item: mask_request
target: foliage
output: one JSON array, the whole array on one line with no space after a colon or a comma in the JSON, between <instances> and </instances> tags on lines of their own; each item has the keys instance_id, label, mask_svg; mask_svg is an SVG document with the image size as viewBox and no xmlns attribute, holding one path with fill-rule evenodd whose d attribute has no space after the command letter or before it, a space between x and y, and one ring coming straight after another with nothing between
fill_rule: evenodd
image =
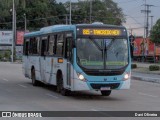
<instances>
[{"instance_id":1,"label":"foliage","mask_svg":"<svg viewBox=\"0 0 160 120\"><path fill-rule=\"evenodd\" d=\"M160 67L157 65L150 65L149 68L150 71L156 71L160 70Z\"/></svg>"},{"instance_id":2,"label":"foliage","mask_svg":"<svg viewBox=\"0 0 160 120\"><path fill-rule=\"evenodd\" d=\"M155 25L154 25L151 31L151 33L150 37L153 43L160 43L160 19L158 20L157 21Z\"/></svg>"},{"instance_id":3,"label":"foliage","mask_svg":"<svg viewBox=\"0 0 160 120\"><path fill-rule=\"evenodd\" d=\"M9 61L10 59L11 51L9 50L5 51L0 51L0 61Z\"/></svg>"},{"instance_id":4,"label":"foliage","mask_svg":"<svg viewBox=\"0 0 160 120\"><path fill-rule=\"evenodd\" d=\"M121 25L123 21L124 23L125 21L124 14L122 13L122 9L118 7L117 3L114 3L113 0L92 0L92 3L90 3L90 0L84 0L86 1L79 0L79 2L77 3L73 3L72 6L72 22L73 24L82 23L90 23L90 7L92 8L91 11L91 23L94 22L102 22L106 24L110 24ZM66 6L68 10L68 15L69 13L69 1L68 3L67 1Z\"/></svg>"},{"instance_id":5,"label":"foliage","mask_svg":"<svg viewBox=\"0 0 160 120\"><path fill-rule=\"evenodd\" d=\"M133 69L137 68L137 64L131 64L131 68Z\"/></svg>"},{"instance_id":6,"label":"foliage","mask_svg":"<svg viewBox=\"0 0 160 120\"><path fill-rule=\"evenodd\" d=\"M27 29L31 30L35 30L40 28L46 26L57 24L64 24L68 23L69 19L69 2L63 3L57 3L58 0L15 0L16 11L17 21L17 29L22 30L24 29L24 22L25 16L26 14L27 22ZM122 12L122 9L118 7L117 3L113 2L113 0L92 0L92 10L91 17L92 22L98 21L107 24L112 24L121 25L125 20L124 16ZM72 3L72 24L86 23L90 23L90 0L80 0L76 3ZM0 29L12 29L12 11L11 13L12 5L12 0L0 0L0 14L1 12L0 21Z\"/></svg>"},{"instance_id":7,"label":"foliage","mask_svg":"<svg viewBox=\"0 0 160 120\"><path fill-rule=\"evenodd\" d=\"M1 53L0 54L0 61L1 61L3 57Z\"/></svg>"}]
</instances>

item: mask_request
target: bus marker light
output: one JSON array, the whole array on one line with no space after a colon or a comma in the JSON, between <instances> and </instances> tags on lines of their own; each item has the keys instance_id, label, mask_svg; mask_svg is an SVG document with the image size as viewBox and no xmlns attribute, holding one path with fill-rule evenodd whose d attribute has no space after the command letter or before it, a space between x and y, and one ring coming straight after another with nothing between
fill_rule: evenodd
<instances>
[{"instance_id":1,"label":"bus marker light","mask_svg":"<svg viewBox=\"0 0 160 120\"><path fill-rule=\"evenodd\" d=\"M58 58L58 63L63 63L63 58Z\"/></svg>"}]
</instances>

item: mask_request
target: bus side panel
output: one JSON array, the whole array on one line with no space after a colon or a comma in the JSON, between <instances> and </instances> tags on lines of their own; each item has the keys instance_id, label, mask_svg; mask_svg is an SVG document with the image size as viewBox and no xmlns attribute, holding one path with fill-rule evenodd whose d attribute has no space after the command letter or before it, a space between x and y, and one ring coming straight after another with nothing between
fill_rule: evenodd
<instances>
[{"instance_id":1,"label":"bus side panel","mask_svg":"<svg viewBox=\"0 0 160 120\"><path fill-rule=\"evenodd\" d=\"M29 76L31 79L31 71L32 67L34 67L36 76L36 80L40 80L41 81L40 69L40 65L39 58L38 56L29 56L28 59L28 64L29 68L28 69Z\"/></svg>"},{"instance_id":2,"label":"bus side panel","mask_svg":"<svg viewBox=\"0 0 160 120\"><path fill-rule=\"evenodd\" d=\"M57 59L52 57L46 57L46 61L45 64L46 68L45 73L45 82L49 84L56 85L56 76L55 63Z\"/></svg>"},{"instance_id":3,"label":"bus side panel","mask_svg":"<svg viewBox=\"0 0 160 120\"><path fill-rule=\"evenodd\" d=\"M63 58L63 62L62 63L58 63L58 58L59 58L61 57L56 58L58 57L53 57L55 58L46 58L46 62L47 60L46 65L46 83L54 85L57 85L57 72L59 71L63 72L62 73L64 88L68 89L72 89L71 88L72 83L70 84L67 83L71 83L67 81L67 78L68 74L71 76L69 76L70 80L70 82L73 77L73 71L72 73L73 69L73 67L71 64L71 71L69 74L67 70L67 60Z\"/></svg>"},{"instance_id":4,"label":"bus side panel","mask_svg":"<svg viewBox=\"0 0 160 120\"><path fill-rule=\"evenodd\" d=\"M70 89L70 85L67 84L67 73L68 75L67 66L67 60L65 59L63 59L63 63L58 63L58 59L56 62L57 62L55 66L57 66L57 71L60 70L62 71L63 79L64 88L69 89ZM71 74L70 73L70 75L71 75Z\"/></svg>"},{"instance_id":5,"label":"bus side panel","mask_svg":"<svg viewBox=\"0 0 160 120\"><path fill-rule=\"evenodd\" d=\"M38 56L34 58L34 62L37 62L34 64L33 62L34 67L35 65L36 75L36 80L38 80L42 81L40 70L40 61L39 57L41 56Z\"/></svg>"},{"instance_id":6,"label":"bus side panel","mask_svg":"<svg viewBox=\"0 0 160 120\"><path fill-rule=\"evenodd\" d=\"M28 64L29 64L28 56L23 56L23 62L22 66L23 74L26 75L24 76L29 78L29 68Z\"/></svg>"}]
</instances>

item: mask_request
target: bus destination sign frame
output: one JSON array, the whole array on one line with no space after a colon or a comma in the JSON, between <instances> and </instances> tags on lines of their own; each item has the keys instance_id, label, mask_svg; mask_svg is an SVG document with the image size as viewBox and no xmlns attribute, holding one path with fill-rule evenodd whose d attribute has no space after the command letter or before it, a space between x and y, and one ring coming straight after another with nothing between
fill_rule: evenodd
<instances>
[{"instance_id":1,"label":"bus destination sign frame","mask_svg":"<svg viewBox=\"0 0 160 120\"><path fill-rule=\"evenodd\" d=\"M117 36L121 35L121 30L115 29L82 29L82 34L85 35L97 35L110 36Z\"/></svg>"},{"instance_id":2,"label":"bus destination sign frame","mask_svg":"<svg viewBox=\"0 0 160 120\"><path fill-rule=\"evenodd\" d=\"M77 28L77 34L81 36L103 36L112 37L116 37L125 36L127 33L125 29L119 28Z\"/></svg>"}]
</instances>

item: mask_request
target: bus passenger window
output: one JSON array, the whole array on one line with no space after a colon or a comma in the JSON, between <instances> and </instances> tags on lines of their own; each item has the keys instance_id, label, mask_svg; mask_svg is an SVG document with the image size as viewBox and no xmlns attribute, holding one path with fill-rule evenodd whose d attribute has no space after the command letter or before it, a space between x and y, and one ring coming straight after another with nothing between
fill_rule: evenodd
<instances>
[{"instance_id":1,"label":"bus passenger window","mask_svg":"<svg viewBox=\"0 0 160 120\"><path fill-rule=\"evenodd\" d=\"M30 38L29 52L31 54L35 54L33 55L38 54L38 48L37 50L38 42L38 38L37 40L34 36L34 38Z\"/></svg>"},{"instance_id":2,"label":"bus passenger window","mask_svg":"<svg viewBox=\"0 0 160 120\"><path fill-rule=\"evenodd\" d=\"M49 52L48 50L49 54L50 55L54 55L55 53L54 48L55 50L55 38L53 34L51 37L50 35L49 44Z\"/></svg>"},{"instance_id":3,"label":"bus passenger window","mask_svg":"<svg viewBox=\"0 0 160 120\"><path fill-rule=\"evenodd\" d=\"M57 39L56 53L56 55L61 56L63 55L63 48L64 44L63 46L64 42L63 34L58 34Z\"/></svg>"},{"instance_id":4,"label":"bus passenger window","mask_svg":"<svg viewBox=\"0 0 160 120\"><path fill-rule=\"evenodd\" d=\"M41 55L44 56L46 51L47 45L47 40L42 40L41 47Z\"/></svg>"},{"instance_id":5,"label":"bus passenger window","mask_svg":"<svg viewBox=\"0 0 160 120\"><path fill-rule=\"evenodd\" d=\"M26 41L25 44L24 51L24 55L28 55L29 51L29 41Z\"/></svg>"}]
</instances>

